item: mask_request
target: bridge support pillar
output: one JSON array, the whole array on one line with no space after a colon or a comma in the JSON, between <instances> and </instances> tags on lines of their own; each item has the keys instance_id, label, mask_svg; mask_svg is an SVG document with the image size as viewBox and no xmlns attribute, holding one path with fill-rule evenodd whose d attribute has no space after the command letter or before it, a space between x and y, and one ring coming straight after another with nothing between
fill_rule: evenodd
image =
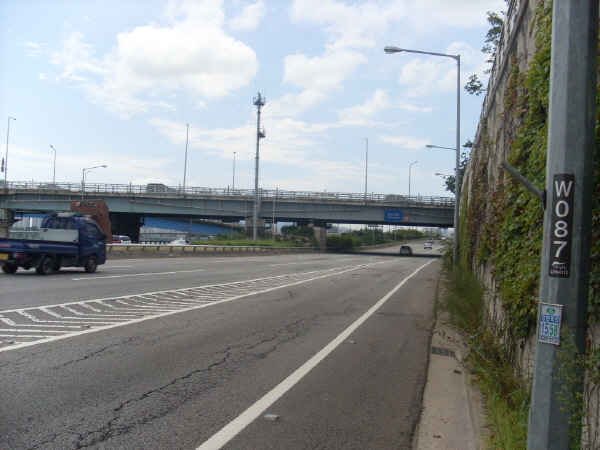
<instances>
[{"instance_id":1,"label":"bridge support pillar","mask_svg":"<svg viewBox=\"0 0 600 450\"><path fill-rule=\"evenodd\" d=\"M15 222L13 212L9 210L5 209L0 209L0 238L7 238L9 229L11 225Z\"/></svg>"},{"instance_id":2,"label":"bridge support pillar","mask_svg":"<svg viewBox=\"0 0 600 450\"><path fill-rule=\"evenodd\" d=\"M324 251L326 250L326 241L327 223L322 224L320 223L315 224L312 220L308 226L314 228L314 234L319 244L321 250Z\"/></svg>"},{"instance_id":3,"label":"bridge support pillar","mask_svg":"<svg viewBox=\"0 0 600 450\"><path fill-rule=\"evenodd\" d=\"M133 243L138 243L140 240L140 230L143 225L143 218L140 214L132 213L117 213L111 212L110 216L112 227L111 234L124 235L129 236Z\"/></svg>"}]
</instances>

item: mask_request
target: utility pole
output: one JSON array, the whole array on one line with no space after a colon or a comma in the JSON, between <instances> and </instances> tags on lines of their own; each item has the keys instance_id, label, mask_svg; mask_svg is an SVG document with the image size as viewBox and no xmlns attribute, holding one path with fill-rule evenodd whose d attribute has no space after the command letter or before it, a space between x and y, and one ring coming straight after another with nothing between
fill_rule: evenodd
<instances>
[{"instance_id":1,"label":"utility pole","mask_svg":"<svg viewBox=\"0 0 600 450\"><path fill-rule=\"evenodd\" d=\"M260 125L261 108L265 105L265 100L259 92L257 98L255 96L253 104L257 107L257 122L256 145L255 168L255 192L253 210L253 240L256 241L258 237L257 229L258 231L259 195L259 155L260 139L265 137L264 130L261 130Z\"/></svg>"},{"instance_id":2,"label":"utility pole","mask_svg":"<svg viewBox=\"0 0 600 450\"><path fill-rule=\"evenodd\" d=\"M559 391L566 389L566 383L559 370L564 362L557 357L557 352L561 347L561 337L568 333L573 336L577 354L569 356L570 361L586 352L586 343L589 284L594 156L594 141L598 27L598 0L573 0L569 1L555 1L553 5L553 18L548 147L546 177L547 206L544 217L544 230L535 363L527 446L528 450L568 450L574 437L569 429L568 417L562 409L566 406L559 398ZM579 394L583 388L583 374L570 374L580 378Z\"/></svg>"}]
</instances>

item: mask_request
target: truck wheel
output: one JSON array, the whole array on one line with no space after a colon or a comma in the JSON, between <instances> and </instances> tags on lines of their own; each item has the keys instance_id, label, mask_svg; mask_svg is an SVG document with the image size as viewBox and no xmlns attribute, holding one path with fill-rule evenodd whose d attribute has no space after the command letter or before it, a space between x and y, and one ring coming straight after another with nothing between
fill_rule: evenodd
<instances>
[{"instance_id":1,"label":"truck wheel","mask_svg":"<svg viewBox=\"0 0 600 450\"><path fill-rule=\"evenodd\" d=\"M42 261L38 267L36 269L36 273L39 275L50 275L53 271L53 260L49 257L44 257Z\"/></svg>"},{"instance_id":2,"label":"truck wheel","mask_svg":"<svg viewBox=\"0 0 600 450\"><path fill-rule=\"evenodd\" d=\"M14 274L17 270L18 269L18 265L14 264L4 264L2 267L3 272L9 274Z\"/></svg>"},{"instance_id":3,"label":"truck wheel","mask_svg":"<svg viewBox=\"0 0 600 450\"><path fill-rule=\"evenodd\" d=\"M86 273L95 273L98 265L98 260L96 256L94 255L90 255L92 256L89 256L85 264L84 268Z\"/></svg>"}]
</instances>

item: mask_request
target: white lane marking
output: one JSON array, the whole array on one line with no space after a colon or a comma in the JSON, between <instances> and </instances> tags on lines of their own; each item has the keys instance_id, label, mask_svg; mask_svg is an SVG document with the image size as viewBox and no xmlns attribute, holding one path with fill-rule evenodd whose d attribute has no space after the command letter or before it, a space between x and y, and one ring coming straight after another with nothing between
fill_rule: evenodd
<instances>
[{"instance_id":1,"label":"white lane marking","mask_svg":"<svg viewBox=\"0 0 600 450\"><path fill-rule=\"evenodd\" d=\"M258 259L242 258L232 258L234 259L229 259L211 260L211 264L216 263L220 263L239 262L263 262L266 260L262 259Z\"/></svg>"},{"instance_id":2,"label":"white lane marking","mask_svg":"<svg viewBox=\"0 0 600 450\"><path fill-rule=\"evenodd\" d=\"M320 351L283 381L222 429L202 444L195 450L219 450L232 439L271 405L281 397L315 367L320 362L326 357L338 346L343 342L363 323L371 316L394 294L409 280L414 276L422 269L432 262L432 260L419 267L410 275L397 285L356 321L345 330Z\"/></svg>"},{"instance_id":3,"label":"white lane marking","mask_svg":"<svg viewBox=\"0 0 600 450\"><path fill-rule=\"evenodd\" d=\"M203 272L205 270L201 269L199 270L178 271L166 272L153 272L149 273L129 274L118 275L106 276L93 276L81 278L73 278L72 280L76 281L89 280L103 279L114 278L119 278L141 276L151 276L172 274L185 273Z\"/></svg>"},{"instance_id":4,"label":"white lane marking","mask_svg":"<svg viewBox=\"0 0 600 450\"><path fill-rule=\"evenodd\" d=\"M270 267L280 266L299 265L303 265L301 264L307 265L311 265L315 263L313 262L295 262L293 263L285 263L275 264L271 264Z\"/></svg>"},{"instance_id":5,"label":"white lane marking","mask_svg":"<svg viewBox=\"0 0 600 450\"><path fill-rule=\"evenodd\" d=\"M120 316L129 315L131 320L123 322L70 333L66 335L49 338L42 341L37 341L15 344L8 347L0 347L0 352L9 351L21 348L96 332L176 314L185 311L190 311L240 299L246 297L265 293L319 279L341 274L362 268L390 262L389 260L367 264L362 264L331 269L308 272L302 275L316 275L310 278L305 278L282 285L278 285L270 287L266 286L260 290L253 290L217 300L183 309L176 308L171 311L161 312L151 315L143 315L141 310L130 308L116 308L108 303L131 297L125 296L114 298L88 300L87 302L97 303L108 309L114 309L123 314L117 314ZM267 283L273 279L285 279L291 275L284 275L238 283L240 286L250 284L254 286L258 285L262 282ZM229 283L198 287L209 293L211 297L218 297L219 293L214 290L229 285ZM61 304L34 308L39 309L58 308L67 305L78 305L78 301ZM5 310L4 314L23 310ZM211 294L207 289L213 289ZM143 295L150 295L154 293L147 293ZM160 294L165 292L158 292L154 294ZM195 290L192 288L184 290Z\"/></svg>"}]
</instances>

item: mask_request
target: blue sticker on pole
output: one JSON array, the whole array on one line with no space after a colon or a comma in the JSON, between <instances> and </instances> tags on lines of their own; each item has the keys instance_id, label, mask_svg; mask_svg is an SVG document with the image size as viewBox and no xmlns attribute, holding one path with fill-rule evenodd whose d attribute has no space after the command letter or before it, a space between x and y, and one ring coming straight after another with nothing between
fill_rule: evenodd
<instances>
[{"instance_id":1,"label":"blue sticker on pole","mask_svg":"<svg viewBox=\"0 0 600 450\"><path fill-rule=\"evenodd\" d=\"M386 210L385 213L385 221L394 222L403 222L403 211L395 210Z\"/></svg>"},{"instance_id":2,"label":"blue sticker on pole","mask_svg":"<svg viewBox=\"0 0 600 450\"><path fill-rule=\"evenodd\" d=\"M561 327L562 305L541 303L540 302L539 331L538 341L560 346L560 331Z\"/></svg>"}]
</instances>

